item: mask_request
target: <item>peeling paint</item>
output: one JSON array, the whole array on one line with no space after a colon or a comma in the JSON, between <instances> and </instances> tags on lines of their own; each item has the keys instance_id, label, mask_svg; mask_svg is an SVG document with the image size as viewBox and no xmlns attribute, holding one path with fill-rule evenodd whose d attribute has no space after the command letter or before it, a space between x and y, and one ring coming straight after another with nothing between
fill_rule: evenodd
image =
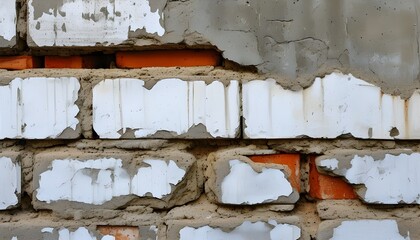
<instances>
[{"instance_id":1,"label":"peeling paint","mask_svg":"<svg viewBox=\"0 0 420 240\"><path fill-rule=\"evenodd\" d=\"M80 85L77 79L72 77L52 78L34 77L24 79L16 78L9 83L11 84L4 86L0 86L0 139L9 138L43 139L48 138L56 138L68 128L75 130L79 122L76 116L80 110L75 103L78 98L78 93Z\"/></svg>"},{"instance_id":2,"label":"peeling paint","mask_svg":"<svg viewBox=\"0 0 420 240\"><path fill-rule=\"evenodd\" d=\"M322 160L319 165L320 167L333 171L331 170L336 170L338 167L338 163L340 162L336 159L325 159L327 160Z\"/></svg>"},{"instance_id":3,"label":"peeling paint","mask_svg":"<svg viewBox=\"0 0 420 240\"><path fill-rule=\"evenodd\" d=\"M246 221L231 231L230 232L226 232L219 228L213 228L209 226L205 226L198 228L189 227L185 227L180 230L180 240L192 240L199 239L203 240L220 239L243 240L268 239L272 240L276 239L287 240L296 240L300 238L301 230L297 227L293 225L285 224L278 224L274 221L270 221L269 223L261 222L257 222L253 223Z\"/></svg>"},{"instance_id":4,"label":"peeling paint","mask_svg":"<svg viewBox=\"0 0 420 240\"><path fill-rule=\"evenodd\" d=\"M53 201L65 200L97 205L101 205L115 197L133 194L140 196L144 196L149 193L156 198L160 198L172 192L171 188L182 180L186 172L177 166L175 162L171 160L168 163L164 160L151 159L143 161L151 166L139 168L135 176L131 177L126 169L122 168L122 159L105 158L103 159L81 161L72 159L56 160L52 162L51 169L40 174L39 187L36 194L36 199L49 203Z\"/></svg>"},{"instance_id":5,"label":"peeling paint","mask_svg":"<svg viewBox=\"0 0 420 240\"><path fill-rule=\"evenodd\" d=\"M146 167L140 168L135 176L133 177L131 185L132 188L131 192L139 196L144 196L148 193L151 193L153 197L160 198L172 192L171 184L176 185L182 180L185 175L186 171L178 167L172 159L168 164L164 161L154 160L145 160L144 162L150 165L150 167ZM143 184L146 182L150 184Z\"/></svg>"},{"instance_id":6,"label":"peeling paint","mask_svg":"<svg viewBox=\"0 0 420 240\"><path fill-rule=\"evenodd\" d=\"M102 138L119 138L129 129L134 129L135 138L149 137L161 131L167 131L176 136L188 133L193 127L204 125L208 133L213 137L234 138L237 134L240 123L239 114L239 81L230 81L230 85L226 87L219 81L215 81L208 85L203 81L183 81L179 79L163 79L159 81L149 90L144 87L145 81L137 79L124 79L108 79L101 82L93 88L93 124L95 132ZM201 133L192 138L206 138L209 137Z\"/></svg>"},{"instance_id":7,"label":"peeling paint","mask_svg":"<svg viewBox=\"0 0 420 240\"><path fill-rule=\"evenodd\" d=\"M128 34L142 28L148 33L162 36L165 31L160 22L163 17L163 11L159 10L152 12L149 4L149 0L117 0L113 1L103 0L93 0L58 1L57 6L51 5L45 6L44 0L30 0L28 4L28 11L29 15L28 24L29 35L34 42L36 46L94 46L98 43L105 45L119 44L128 39ZM65 29L61 28L65 23Z\"/></svg>"},{"instance_id":8,"label":"peeling paint","mask_svg":"<svg viewBox=\"0 0 420 240\"><path fill-rule=\"evenodd\" d=\"M335 138L341 135L350 134L356 138L371 139L420 139L420 126L417 122L420 117L420 112L417 107L420 100L420 91L416 91L409 100L404 100L400 97L382 93L380 88L355 77L350 74L346 75L337 71L322 78L316 78L313 84L309 88L299 91L293 91L284 89L272 79L251 81L243 84L243 113L245 120L244 134L249 138L296 138L302 136L307 136L313 138Z\"/></svg>"},{"instance_id":9,"label":"peeling paint","mask_svg":"<svg viewBox=\"0 0 420 240\"><path fill-rule=\"evenodd\" d=\"M21 190L21 168L19 164L12 161L12 159L5 157L0 157L0 183L2 183L2 187L0 189L0 210L3 210L13 206L17 205L19 201L17 194L20 194Z\"/></svg>"},{"instance_id":10,"label":"peeling paint","mask_svg":"<svg viewBox=\"0 0 420 240\"><path fill-rule=\"evenodd\" d=\"M59 235L59 240L97 240L97 238L85 228L83 227L81 227L76 230L77 231L72 232L65 228L63 228L58 231ZM101 237L101 240L115 240L115 237L108 235Z\"/></svg>"},{"instance_id":11,"label":"peeling paint","mask_svg":"<svg viewBox=\"0 0 420 240\"><path fill-rule=\"evenodd\" d=\"M362 240L382 240L386 239L399 240L410 240L409 233L408 231L406 237L402 236L399 232L398 225L395 220L357 220L353 221L343 221L340 226L334 229L333 237L329 240L355 240L353 239Z\"/></svg>"},{"instance_id":12,"label":"peeling paint","mask_svg":"<svg viewBox=\"0 0 420 240\"><path fill-rule=\"evenodd\" d=\"M4 38L5 40L10 41L16 36L16 22L17 18L16 11L16 1L14 0L2 0L1 2L0 15L0 37Z\"/></svg>"},{"instance_id":13,"label":"peeling paint","mask_svg":"<svg viewBox=\"0 0 420 240\"><path fill-rule=\"evenodd\" d=\"M223 180L221 185L222 195L222 202L230 204L255 204L269 202L277 200L280 196L289 196L293 191L292 187L283 172L278 169L263 168L261 173L255 172L250 165L239 160L229 160L230 172Z\"/></svg>"},{"instance_id":14,"label":"peeling paint","mask_svg":"<svg viewBox=\"0 0 420 240\"><path fill-rule=\"evenodd\" d=\"M346 167L337 167L336 169L332 169L334 174L343 176L352 184L364 184L364 189L356 192L367 202L372 203L390 204L413 203L420 204L420 183L418 182L420 169L420 153L404 154L396 155L387 154L380 160L368 155L353 155L350 162L352 166ZM325 162L332 161L339 161L336 159L323 159L319 161L319 166L322 168ZM343 162L343 166L351 165ZM327 167L326 171L330 170ZM342 160L346 162L347 160Z\"/></svg>"}]
</instances>

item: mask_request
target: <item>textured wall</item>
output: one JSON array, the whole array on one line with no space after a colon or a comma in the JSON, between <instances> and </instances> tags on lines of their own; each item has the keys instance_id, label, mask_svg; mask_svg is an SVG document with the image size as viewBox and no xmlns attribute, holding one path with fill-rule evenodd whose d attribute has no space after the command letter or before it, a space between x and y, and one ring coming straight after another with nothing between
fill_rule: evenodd
<instances>
[{"instance_id":1,"label":"textured wall","mask_svg":"<svg viewBox=\"0 0 420 240\"><path fill-rule=\"evenodd\" d=\"M418 1L276 1L272 0L244 1L88 0L0 0L0 183L0 240L32 240L239 239L335 240L354 239L420 239L418 225L420 185L420 137L419 82Z\"/></svg>"}]
</instances>

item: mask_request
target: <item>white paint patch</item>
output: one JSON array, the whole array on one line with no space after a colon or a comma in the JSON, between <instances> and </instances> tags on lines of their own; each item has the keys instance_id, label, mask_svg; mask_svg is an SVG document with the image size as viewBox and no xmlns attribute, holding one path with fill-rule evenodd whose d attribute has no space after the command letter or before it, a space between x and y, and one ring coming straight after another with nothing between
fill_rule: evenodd
<instances>
[{"instance_id":1,"label":"white paint patch","mask_svg":"<svg viewBox=\"0 0 420 240\"><path fill-rule=\"evenodd\" d=\"M44 228L40 231L43 233L53 233L54 229L55 228L47 227L45 228Z\"/></svg>"},{"instance_id":2,"label":"white paint patch","mask_svg":"<svg viewBox=\"0 0 420 240\"><path fill-rule=\"evenodd\" d=\"M131 186L131 190L133 194L140 196L144 196L148 193L151 193L153 197L161 198L165 195L169 194L172 190L171 184L174 185L178 184L183 178L185 175L186 171L178 167L175 162L171 160L168 164L164 161L154 160L145 160L144 162L150 165L150 167L139 168L137 174L133 178Z\"/></svg>"},{"instance_id":3,"label":"white paint patch","mask_svg":"<svg viewBox=\"0 0 420 240\"><path fill-rule=\"evenodd\" d=\"M386 154L384 159L376 160L371 156L354 156L351 162L351 167L348 169L340 169L336 173L343 176L352 184L363 184L366 188L366 192L363 198L366 202L371 203L396 204L402 203L415 203L420 204L420 153L415 153L411 154L404 154L396 155ZM328 160L321 160L320 164Z\"/></svg>"},{"instance_id":4,"label":"white paint patch","mask_svg":"<svg viewBox=\"0 0 420 240\"><path fill-rule=\"evenodd\" d=\"M158 11L152 12L149 4L149 0L117 0L113 1L103 0L83 0L63 1L62 6L51 6L48 12L42 12L46 3L38 3L45 0L30 0L28 4L29 19L28 20L28 27L29 35L37 46L94 46L98 43L105 45L119 44L128 39L129 33L138 30L143 29L148 33L162 36L166 32L160 23L161 17L163 21L163 13ZM39 5L43 7L36 7Z\"/></svg>"},{"instance_id":5,"label":"white paint patch","mask_svg":"<svg viewBox=\"0 0 420 240\"><path fill-rule=\"evenodd\" d=\"M299 239L301 234L301 230L297 227L293 225L285 224L279 224L270 221L270 223L258 222L252 223L247 221L242 224L230 232L225 232L219 228L213 228L208 226L204 226L196 229L191 227L185 227L180 230L180 240L198 240L196 239L205 240L221 239L238 240L252 240L259 239L282 240L295 240Z\"/></svg>"},{"instance_id":6,"label":"white paint patch","mask_svg":"<svg viewBox=\"0 0 420 240\"><path fill-rule=\"evenodd\" d=\"M17 20L16 11L16 1L14 0L1 0L0 3L1 3L0 12L0 37L4 38L5 40L9 41L13 40L11 39L16 36L16 18Z\"/></svg>"},{"instance_id":7,"label":"white paint patch","mask_svg":"<svg viewBox=\"0 0 420 240\"><path fill-rule=\"evenodd\" d=\"M157 234L158 230L157 226L153 225L151 225L149 229L149 230L155 232L153 233ZM157 236L156 235L156 240L157 240Z\"/></svg>"},{"instance_id":8,"label":"white paint patch","mask_svg":"<svg viewBox=\"0 0 420 240\"><path fill-rule=\"evenodd\" d=\"M72 77L53 78L35 77L23 79L17 77L6 86L0 86L0 139L9 138L43 139L48 138L56 138L67 128L75 129L79 122L76 116L79 110L75 103L78 98L78 93L80 85L77 79Z\"/></svg>"},{"instance_id":9,"label":"white paint patch","mask_svg":"<svg viewBox=\"0 0 420 240\"><path fill-rule=\"evenodd\" d=\"M58 231L59 235L59 240L97 240L97 238L85 228L83 227L81 227L76 230L77 231L72 232L65 228L63 228ZM115 237L108 235L102 237L101 240L115 240Z\"/></svg>"},{"instance_id":10,"label":"white paint patch","mask_svg":"<svg viewBox=\"0 0 420 240\"><path fill-rule=\"evenodd\" d=\"M18 195L21 191L21 168L18 163L14 163L10 158L4 157L0 157L0 182L2 187L0 187L0 210L8 209L7 208L18 204Z\"/></svg>"},{"instance_id":11,"label":"white paint patch","mask_svg":"<svg viewBox=\"0 0 420 240\"><path fill-rule=\"evenodd\" d=\"M255 204L274 201L283 196L289 196L293 191L292 187L283 172L278 169L263 168L261 173L254 171L250 165L239 160L229 160L230 172L223 180L221 185L222 199L222 203L235 204Z\"/></svg>"},{"instance_id":12,"label":"white paint patch","mask_svg":"<svg viewBox=\"0 0 420 240\"><path fill-rule=\"evenodd\" d=\"M335 228L333 232L333 237L329 240L383 240L387 239L398 240L410 240L409 234L407 231L407 237L400 235L398 228L397 222L394 220L358 220L354 221L343 221L339 227Z\"/></svg>"},{"instance_id":13,"label":"white paint patch","mask_svg":"<svg viewBox=\"0 0 420 240\"><path fill-rule=\"evenodd\" d=\"M69 159L53 161L51 169L40 174L39 186L36 196L38 200L48 202L62 200L75 201L90 204L99 205L111 200L114 197L122 196L132 194L143 196L150 192L153 197L160 198L172 192L171 184L175 185L181 181L185 175L185 171L177 166L174 161L170 160L168 164L163 160L145 160L144 162L151 166L139 168L137 173L132 179L128 172L122 166L122 160L111 158L100 159L83 161Z\"/></svg>"},{"instance_id":14,"label":"white paint patch","mask_svg":"<svg viewBox=\"0 0 420 240\"><path fill-rule=\"evenodd\" d=\"M295 138L303 135L315 138L335 138L344 134L352 134L355 138L388 139L420 139L420 125L418 121L420 117L420 111L418 107L420 103L420 91L416 91L409 100L405 101L398 96L393 96L382 93L380 88L352 76L336 72L321 78L316 78L312 86L300 91L285 90L272 79L264 80L256 80L243 84L243 113L245 120L244 134L249 138Z\"/></svg>"},{"instance_id":15,"label":"white paint patch","mask_svg":"<svg viewBox=\"0 0 420 240\"><path fill-rule=\"evenodd\" d=\"M338 160L336 159L325 159L320 162L319 166L325 168L323 169L332 170L330 171L338 169Z\"/></svg>"},{"instance_id":16,"label":"white paint patch","mask_svg":"<svg viewBox=\"0 0 420 240\"><path fill-rule=\"evenodd\" d=\"M15 235L14 238L13 236L11 240L18 240L18 239Z\"/></svg>"},{"instance_id":17,"label":"white paint patch","mask_svg":"<svg viewBox=\"0 0 420 240\"><path fill-rule=\"evenodd\" d=\"M118 138L129 129L133 129L136 138L148 137L160 131L167 131L179 135L187 133L189 129L200 124L204 125L212 137L233 138L236 136L240 124L239 81L231 81L229 86L225 87L221 82L215 81L208 85L203 81L183 81L179 79L163 79L157 82L151 90L145 89L143 80L135 79L107 79L96 85L93 89L93 125L96 133L102 138ZM196 137L208 137L206 135Z\"/></svg>"}]
</instances>

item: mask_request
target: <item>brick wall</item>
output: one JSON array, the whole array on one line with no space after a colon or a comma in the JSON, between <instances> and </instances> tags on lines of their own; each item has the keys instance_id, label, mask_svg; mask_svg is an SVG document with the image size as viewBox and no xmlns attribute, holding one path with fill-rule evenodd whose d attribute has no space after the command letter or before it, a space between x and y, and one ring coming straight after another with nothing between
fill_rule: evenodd
<instances>
[{"instance_id":1,"label":"brick wall","mask_svg":"<svg viewBox=\"0 0 420 240\"><path fill-rule=\"evenodd\" d=\"M323 29L299 17L298 10L308 11L308 4L297 1L294 8L285 1L263 1L259 4L239 1L221 1L210 4L200 0L176 1L126 0L104 1L1 0L0 37L0 240L41 240L238 239L336 240L351 239L420 239L420 232L417 227L420 201L420 165L419 86L411 77L418 71L418 62L402 49L395 34L405 35L406 48L418 49L418 42L409 40L418 30L390 33L384 30L385 36L396 41L374 40L384 48L366 48L376 31L367 36L364 28L355 26L353 22L345 24L348 49L336 56L339 49L332 35L341 33L344 27L326 26L326 35L318 36ZM417 21L403 3L391 11L371 8L371 3L359 2L356 8L365 9L371 17L355 16L354 21L375 22L378 29L397 13L406 14L406 21L395 20L398 26L416 26ZM326 20L316 12L320 9L342 9L326 1L319 1L317 6L310 6L314 20ZM341 17L333 16L331 22L346 19L354 10L347 9ZM259 12L261 30L255 27L252 16ZM388 76L390 65L398 69L391 80ZM289 32L300 26L310 29L303 33Z\"/></svg>"}]
</instances>

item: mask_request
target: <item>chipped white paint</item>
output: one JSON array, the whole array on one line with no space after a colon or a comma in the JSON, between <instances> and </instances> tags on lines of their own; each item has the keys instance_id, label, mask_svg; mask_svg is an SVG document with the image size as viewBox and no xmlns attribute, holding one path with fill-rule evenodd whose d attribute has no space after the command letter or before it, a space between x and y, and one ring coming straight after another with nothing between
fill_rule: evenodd
<instances>
[{"instance_id":1,"label":"chipped white paint","mask_svg":"<svg viewBox=\"0 0 420 240\"><path fill-rule=\"evenodd\" d=\"M148 0L117 0L113 1L103 0L84 0L64 1L57 6L52 5L49 10L43 9L45 6L44 0L30 0L28 4L28 27L29 35L37 46L95 46L98 42L104 45L119 44L127 40L130 32L143 29L148 33L155 34L162 36L165 31L160 22L164 15L160 9L152 13Z\"/></svg>"},{"instance_id":2,"label":"chipped white paint","mask_svg":"<svg viewBox=\"0 0 420 240\"><path fill-rule=\"evenodd\" d=\"M338 163L339 163L337 159L324 159L326 160L322 160L319 165L321 167L328 170L334 170L338 168Z\"/></svg>"},{"instance_id":3,"label":"chipped white paint","mask_svg":"<svg viewBox=\"0 0 420 240\"><path fill-rule=\"evenodd\" d=\"M145 160L144 162L151 166L139 168L137 173L132 179L126 169L122 168L122 160L111 158L100 159L81 161L72 159L54 160L50 169L40 174L39 187L36 194L37 199L49 203L52 201L65 200L85 203L99 205L111 200L114 197L132 194L143 196L150 192L153 197L160 198L172 192L171 184L175 185L181 181L185 175L185 171L177 166L174 161L170 160L168 164L163 160Z\"/></svg>"},{"instance_id":4,"label":"chipped white paint","mask_svg":"<svg viewBox=\"0 0 420 240\"><path fill-rule=\"evenodd\" d=\"M15 235L14 238L13 236L11 240L18 240L18 239Z\"/></svg>"},{"instance_id":5,"label":"chipped white paint","mask_svg":"<svg viewBox=\"0 0 420 240\"><path fill-rule=\"evenodd\" d=\"M339 227L335 228L333 232L333 237L329 240L383 240L387 239L398 240L410 240L409 234L407 231L407 237L402 236L399 232L398 225L395 220L357 220L353 221L343 221Z\"/></svg>"},{"instance_id":6,"label":"chipped white paint","mask_svg":"<svg viewBox=\"0 0 420 240\"><path fill-rule=\"evenodd\" d=\"M420 125L418 121L420 117L420 111L418 107L420 103L420 91L416 91L406 102L398 96L393 96L382 93L380 88L352 76L336 72L321 78L316 78L312 86L300 91L285 90L272 79L264 80L254 80L243 85L243 113L245 120L244 134L249 138L293 138L304 135L314 138L333 138L345 134L351 134L356 138L390 139L394 138L403 139L420 139Z\"/></svg>"},{"instance_id":7,"label":"chipped white paint","mask_svg":"<svg viewBox=\"0 0 420 240\"><path fill-rule=\"evenodd\" d=\"M145 160L144 162L150 165L150 167L145 167L139 168L137 174L133 177L131 187L131 192L139 196L144 196L148 193L151 193L153 197L161 198L165 195L169 194L172 190L171 184L176 185L182 180L185 175L186 171L178 167L174 161L170 160L168 164L164 161L158 160Z\"/></svg>"},{"instance_id":8,"label":"chipped white paint","mask_svg":"<svg viewBox=\"0 0 420 240\"><path fill-rule=\"evenodd\" d=\"M366 202L373 203L393 204L406 203L415 203L420 204L420 153L414 153L410 154L402 154L396 155L386 154L384 158L376 161L372 156L366 155L362 156L355 155L351 161L351 167L348 169L338 169L335 174L343 175L351 184L363 184L366 188L363 198ZM328 160L320 160L320 166L322 166L323 162Z\"/></svg>"},{"instance_id":9,"label":"chipped white paint","mask_svg":"<svg viewBox=\"0 0 420 240\"><path fill-rule=\"evenodd\" d=\"M230 172L223 180L221 185L222 199L222 203L235 204L255 204L275 201L282 196L288 197L293 191L292 187L283 172L278 169L263 168L261 173L254 171L250 165L239 160L229 160Z\"/></svg>"},{"instance_id":10,"label":"chipped white paint","mask_svg":"<svg viewBox=\"0 0 420 240\"><path fill-rule=\"evenodd\" d=\"M59 235L59 240L97 240L97 238L85 228L83 227L81 227L76 230L77 231L72 232L65 228L63 228L58 231ZM108 235L101 237L101 240L115 240L115 237Z\"/></svg>"},{"instance_id":11,"label":"chipped white paint","mask_svg":"<svg viewBox=\"0 0 420 240\"><path fill-rule=\"evenodd\" d=\"M16 5L15 7L16 1L14 0L0 0L1 5L0 10L0 38L4 38L6 40L11 42L12 38L16 36L16 18L17 20L16 11Z\"/></svg>"},{"instance_id":12,"label":"chipped white paint","mask_svg":"<svg viewBox=\"0 0 420 240\"><path fill-rule=\"evenodd\" d=\"M155 232L153 233L157 234L158 230L158 227L154 225L151 225L149 229L149 230ZM156 240L157 240L157 236L156 236Z\"/></svg>"},{"instance_id":13,"label":"chipped white paint","mask_svg":"<svg viewBox=\"0 0 420 240\"><path fill-rule=\"evenodd\" d=\"M14 163L10 158L4 157L0 157L0 183L2 183L0 189L0 210L8 209L7 208L18 204L18 195L21 191L21 168L18 163Z\"/></svg>"},{"instance_id":14,"label":"chipped white paint","mask_svg":"<svg viewBox=\"0 0 420 240\"><path fill-rule=\"evenodd\" d=\"M118 138L129 129L133 129L135 137L139 138L151 136L159 131L167 131L177 135L185 134L191 128L200 124L204 125L211 136L215 137L232 138L236 136L240 124L239 85L238 81L231 81L229 86L225 87L221 82L215 81L208 85L203 81L183 81L179 79L163 79L159 81L149 90L144 87L144 81L137 79L107 79L96 85L93 90L93 125L96 132L101 138ZM198 134L197 138L202 138L208 136Z\"/></svg>"},{"instance_id":15,"label":"chipped white paint","mask_svg":"<svg viewBox=\"0 0 420 240\"><path fill-rule=\"evenodd\" d=\"M26 79L16 78L5 86L0 86L0 139L9 138L19 138L36 139L55 138L61 134L66 128L70 128L74 130L79 122L76 116L79 110L75 103L78 98L78 93L80 85L77 79L72 77L53 78L35 77Z\"/></svg>"},{"instance_id":16,"label":"chipped white paint","mask_svg":"<svg viewBox=\"0 0 420 240\"><path fill-rule=\"evenodd\" d=\"M43 233L53 233L54 229L55 228L47 227L45 228L44 228L40 231Z\"/></svg>"},{"instance_id":17,"label":"chipped white paint","mask_svg":"<svg viewBox=\"0 0 420 240\"><path fill-rule=\"evenodd\" d=\"M284 240L295 240L299 239L301 234L301 230L297 226L286 224L278 224L274 221L270 221L269 223L261 222L257 222L253 223L246 221L234 229L230 232L225 232L219 228L213 228L208 226L204 226L199 228L185 227L180 230L180 240L194 240L198 239L203 240L223 239L238 240L253 240L257 239Z\"/></svg>"}]
</instances>

